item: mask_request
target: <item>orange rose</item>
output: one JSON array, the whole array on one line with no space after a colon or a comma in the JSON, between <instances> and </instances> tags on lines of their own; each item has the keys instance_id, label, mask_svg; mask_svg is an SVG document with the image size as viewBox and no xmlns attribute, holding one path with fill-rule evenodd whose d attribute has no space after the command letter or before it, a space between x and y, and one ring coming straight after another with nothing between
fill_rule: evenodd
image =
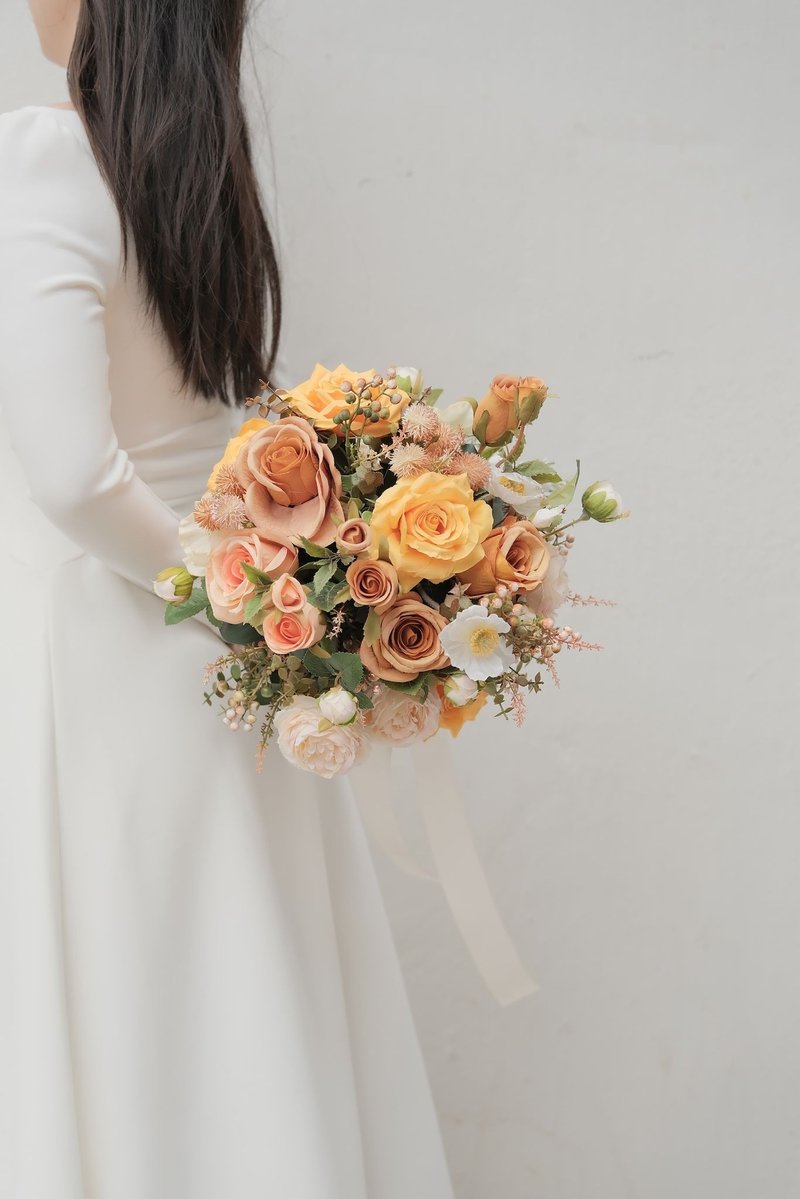
<instances>
[{"instance_id":1,"label":"orange rose","mask_svg":"<svg viewBox=\"0 0 800 1199\"><path fill-rule=\"evenodd\" d=\"M335 518L340 521L345 517L340 501L342 483L330 449L319 441L313 430L304 419L290 416L258 430L241 445L234 463L236 474L245 491L245 509L257 529L266 535L276 534L298 545L302 536L325 546L336 538Z\"/></svg>"},{"instance_id":2,"label":"orange rose","mask_svg":"<svg viewBox=\"0 0 800 1199\"><path fill-rule=\"evenodd\" d=\"M483 540L483 558L468 570L459 573L460 581L468 585L468 594L475 596L485 595L494 592L498 583L516 583L520 591L531 592L540 587L549 567L550 557L548 545L541 534L531 522L509 516Z\"/></svg>"},{"instance_id":3,"label":"orange rose","mask_svg":"<svg viewBox=\"0 0 800 1199\"><path fill-rule=\"evenodd\" d=\"M369 525L362 519L355 518L344 521L337 530L336 539L337 548L345 555L358 555L366 552L371 542L371 535Z\"/></svg>"},{"instance_id":4,"label":"orange rose","mask_svg":"<svg viewBox=\"0 0 800 1199\"><path fill-rule=\"evenodd\" d=\"M374 607L379 614L391 605L397 597L399 588L396 570L392 565L379 560L359 559L351 564L346 571L346 578L353 600L356 604Z\"/></svg>"},{"instance_id":5,"label":"orange rose","mask_svg":"<svg viewBox=\"0 0 800 1199\"><path fill-rule=\"evenodd\" d=\"M466 722L474 720L487 701L487 695L486 691L481 691L475 699L464 705L458 706L451 704L446 698L441 687L437 688L441 701L441 706L439 722L439 727L448 730L453 737L457 736Z\"/></svg>"},{"instance_id":6,"label":"orange rose","mask_svg":"<svg viewBox=\"0 0 800 1199\"><path fill-rule=\"evenodd\" d=\"M403 595L383 612L380 618L380 636L372 646L363 641L360 650L360 655L365 668L378 678L396 682L409 682L425 671L441 669L450 663L439 641L439 633L448 623L447 619L412 595Z\"/></svg>"},{"instance_id":7,"label":"orange rose","mask_svg":"<svg viewBox=\"0 0 800 1199\"><path fill-rule=\"evenodd\" d=\"M474 565L484 555L480 544L492 528L492 514L489 505L475 499L465 474L447 475L426 471L412 478L403 477L380 496L375 505L370 526L372 535L371 556L387 556L397 570L401 591L407 591L423 579L440 582Z\"/></svg>"},{"instance_id":8,"label":"orange rose","mask_svg":"<svg viewBox=\"0 0 800 1199\"><path fill-rule=\"evenodd\" d=\"M207 489L214 490L219 472L222 467L228 465L233 465L243 444L259 429L268 424L266 420L254 418L243 423L240 427L236 436L230 439L226 447L223 457L215 465L208 480Z\"/></svg>"},{"instance_id":9,"label":"orange rose","mask_svg":"<svg viewBox=\"0 0 800 1199\"><path fill-rule=\"evenodd\" d=\"M342 363L332 371L317 363L310 378L292 389L284 398L293 411L313 422L317 429L328 432L333 431L341 432L342 428L333 419L340 410L348 407L346 395L341 389L341 382L349 382L354 388L359 377L368 383L375 375L375 370L352 371ZM389 408L389 416L376 422L368 421L364 430L365 418L360 416L353 421L353 431L359 433L363 431L373 437L382 437L392 432L399 422L402 411L410 401L410 395L398 389L380 397L381 405ZM368 402L379 397L381 387L373 387L363 398Z\"/></svg>"},{"instance_id":10,"label":"orange rose","mask_svg":"<svg viewBox=\"0 0 800 1199\"><path fill-rule=\"evenodd\" d=\"M477 426L484 413L490 414L483 441L487 444L495 443L520 423L529 423L537 417L547 393L547 386L541 379L534 377L521 377L506 375L495 375L489 390L479 404L474 414L473 429ZM518 399L519 410L515 412L515 403Z\"/></svg>"}]
</instances>

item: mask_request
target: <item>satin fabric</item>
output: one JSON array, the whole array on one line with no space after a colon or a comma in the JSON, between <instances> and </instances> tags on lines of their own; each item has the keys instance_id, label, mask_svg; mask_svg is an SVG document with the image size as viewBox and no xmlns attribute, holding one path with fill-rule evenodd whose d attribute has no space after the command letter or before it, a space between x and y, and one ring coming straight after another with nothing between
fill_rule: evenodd
<instances>
[{"instance_id":1,"label":"satin fabric","mask_svg":"<svg viewBox=\"0 0 800 1199\"><path fill-rule=\"evenodd\" d=\"M146 318L133 266L123 275L119 221L77 112L29 105L0 117L0 635L4 671L0 708L0 1196L29 1199L452 1199L453 1194L426 1071L364 830L347 781L325 783L290 768L273 748L256 774L252 745L202 703L203 667L223 649L215 632L199 618L168 629L150 583L158 569L180 559L176 524L202 490L220 447L242 415L180 391L178 374L158 323Z\"/></svg>"}]
</instances>

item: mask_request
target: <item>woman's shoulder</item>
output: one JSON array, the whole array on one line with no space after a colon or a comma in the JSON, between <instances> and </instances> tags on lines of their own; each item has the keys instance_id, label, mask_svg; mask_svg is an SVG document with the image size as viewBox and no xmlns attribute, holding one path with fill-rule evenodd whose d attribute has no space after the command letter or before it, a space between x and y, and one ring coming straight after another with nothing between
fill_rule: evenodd
<instances>
[{"instance_id":1,"label":"woman's shoulder","mask_svg":"<svg viewBox=\"0 0 800 1199\"><path fill-rule=\"evenodd\" d=\"M0 152L7 154L26 146L33 150L40 148L51 148L56 141L78 148L84 156L90 149L82 119L74 107L63 105L34 105L30 104L0 113Z\"/></svg>"},{"instance_id":2,"label":"woman's shoulder","mask_svg":"<svg viewBox=\"0 0 800 1199\"><path fill-rule=\"evenodd\" d=\"M76 109L41 105L28 105L0 114L0 221L5 221L8 229L35 222L54 231L60 228L66 235L85 234L109 261L115 259L119 249L120 230L116 206L99 169L81 119Z\"/></svg>"}]
</instances>

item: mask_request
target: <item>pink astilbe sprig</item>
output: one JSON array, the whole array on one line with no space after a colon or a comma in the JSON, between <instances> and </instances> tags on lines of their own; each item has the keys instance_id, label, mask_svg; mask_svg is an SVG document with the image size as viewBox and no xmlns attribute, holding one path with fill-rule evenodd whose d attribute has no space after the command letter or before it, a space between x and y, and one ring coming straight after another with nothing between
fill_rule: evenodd
<instances>
[{"instance_id":1,"label":"pink astilbe sprig","mask_svg":"<svg viewBox=\"0 0 800 1199\"><path fill-rule=\"evenodd\" d=\"M568 602L575 606L594 606L613 607L617 606L617 602L609 599L595 597L591 595L585 596L571 591L566 598Z\"/></svg>"},{"instance_id":2,"label":"pink astilbe sprig","mask_svg":"<svg viewBox=\"0 0 800 1199\"><path fill-rule=\"evenodd\" d=\"M525 696L519 686L512 684L511 693L511 703L513 711L513 716L516 726L521 728L524 725L527 713L527 706Z\"/></svg>"}]
</instances>

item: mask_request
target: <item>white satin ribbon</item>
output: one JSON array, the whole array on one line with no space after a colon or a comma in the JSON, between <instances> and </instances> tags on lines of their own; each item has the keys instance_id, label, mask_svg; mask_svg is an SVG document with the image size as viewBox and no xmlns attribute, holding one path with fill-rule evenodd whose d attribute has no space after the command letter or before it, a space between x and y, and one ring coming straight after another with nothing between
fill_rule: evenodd
<instances>
[{"instance_id":1,"label":"white satin ribbon","mask_svg":"<svg viewBox=\"0 0 800 1199\"><path fill-rule=\"evenodd\" d=\"M423 818L436 871L434 876L417 864L408 846L394 810L391 782L391 754L375 745L369 757L348 776L363 819L373 838L385 854L401 868L417 876L440 883L455 922L478 971L498 1003L507 1006L539 989L523 964L498 911L474 843L456 781L455 768L442 732L427 741L414 745L410 751L417 779L417 801Z\"/></svg>"}]
</instances>

